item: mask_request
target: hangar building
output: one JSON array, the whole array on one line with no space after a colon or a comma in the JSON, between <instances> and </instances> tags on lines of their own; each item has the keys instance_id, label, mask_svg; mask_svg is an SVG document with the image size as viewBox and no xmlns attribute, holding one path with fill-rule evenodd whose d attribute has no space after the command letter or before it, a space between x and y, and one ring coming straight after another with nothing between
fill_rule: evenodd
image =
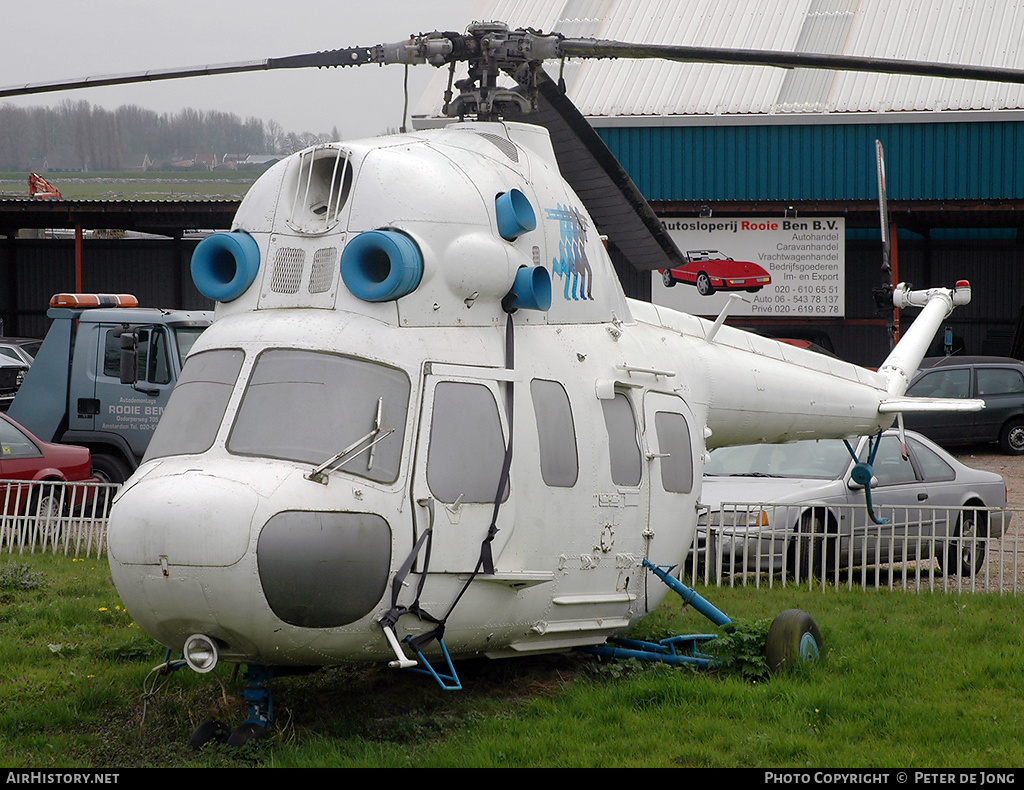
<instances>
[{"instance_id":1,"label":"hangar building","mask_svg":"<svg viewBox=\"0 0 1024 790\"><path fill-rule=\"evenodd\" d=\"M738 260L757 257L772 274L772 283L732 310L729 321L780 336L801 336L832 343L838 355L861 364L877 364L889 346L888 332L872 293L882 280L883 247L876 140L883 149L891 264L895 279L922 288L971 281L974 301L950 317L950 346L967 352L1024 356L1020 326L1024 297L1024 86L936 78L732 65L670 63L656 60L570 60L545 67L557 79L663 221L683 252L713 247ZM933 0L592 0L490 0L479 5L474 17L571 36L637 42L823 53L1024 68L1024 6L1013 0ZM723 304L724 290L703 301L688 283L665 289L660 276L635 265L618 268L628 294L715 316ZM438 118L447 73L441 70L417 110L419 125ZM779 227L751 245L735 242L742 233L707 230L734 222L736 228ZM827 239L814 238L815 223L837 222ZM897 330L914 316L899 316ZM782 226L805 232L785 235Z\"/></svg>"}]
</instances>

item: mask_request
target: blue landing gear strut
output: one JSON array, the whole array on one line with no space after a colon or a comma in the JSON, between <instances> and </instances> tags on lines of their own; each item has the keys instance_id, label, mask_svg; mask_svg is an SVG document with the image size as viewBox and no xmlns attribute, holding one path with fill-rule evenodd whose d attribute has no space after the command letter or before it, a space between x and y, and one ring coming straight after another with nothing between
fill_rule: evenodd
<instances>
[{"instance_id":1,"label":"blue landing gear strut","mask_svg":"<svg viewBox=\"0 0 1024 790\"><path fill-rule=\"evenodd\" d=\"M809 614L798 609L790 609L779 614L773 621L766 637L766 659L769 670L774 673L801 664L816 662L824 655L823 640L817 625ZM636 659L676 665L688 664L703 668L714 668L719 665L715 658L699 651L699 646L716 638L716 634L696 634L666 638L656 643L612 637L603 645L586 648L588 652L607 657ZM733 630L732 620L693 590L668 574L673 568L661 568L644 559L643 565L683 598L684 602L727 631Z\"/></svg>"},{"instance_id":2,"label":"blue landing gear strut","mask_svg":"<svg viewBox=\"0 0 1024 790\"><path fill-rule=\"evenodd\" d=\"M248 718L238 727L232 730L222 723L213 719L203 722L193 733L189 742L191 748L197 751L210 741L215 741L237 747L256 739L265 737L273 720L273 707L271 693L267 684L276 674L273 668L259 665L250 665L243 675L248 684L242 695L249 707Z\"/></svg>"},{"instance_id":3,"label":"blue landing gear strut","mask_svg":"<svg viewBox=\"0 0 1024 790\"><path fill-rule=\"evenodd\" d=\"M603 645L587 648L587 652L611 658L628 658L677 665L689 664L702 668L714 668L717 662L714 657L700 652L699 646L716 638L716 634L693 634L670 637L656 643L615 637L611 638ZM715 624L728 630L732 623L731 619L692 589L683 584L668 573L672 568L663 569L644 559L642 565L653 573L672 590L680 595L686 604L692 607Z\"/></svg>"}]
</instances>

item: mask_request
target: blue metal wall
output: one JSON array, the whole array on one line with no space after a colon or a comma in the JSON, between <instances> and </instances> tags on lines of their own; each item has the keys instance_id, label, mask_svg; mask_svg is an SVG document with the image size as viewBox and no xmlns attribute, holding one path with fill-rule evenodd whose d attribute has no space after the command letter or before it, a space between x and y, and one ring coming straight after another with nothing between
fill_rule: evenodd
<instances>
[{"instance_id":1,"label":"blue metal wall","mask_svg":"<svg viewBox=\"0 0 1024 790\"><path fill-rule=\"evenodd\" d=\"M597 130L648 200L712 201L717 200L878 200L874 141L880 138L885 149L888 194L891 200L972 200L1024 198L1024 122L961 122L908 124L824 124L804 125L601 128Z\"/></svg>"}]
</instances>

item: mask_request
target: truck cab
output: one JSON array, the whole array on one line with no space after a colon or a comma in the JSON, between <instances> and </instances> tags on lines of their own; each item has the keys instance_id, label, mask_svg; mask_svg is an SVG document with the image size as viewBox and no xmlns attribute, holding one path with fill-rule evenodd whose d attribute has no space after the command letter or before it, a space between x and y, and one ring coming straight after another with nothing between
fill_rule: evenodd
<instances>
[{"instance_id":1,"label":"truck cab","mask_svg":"<svg viewBox=\"0 0 1024 790\"><path fill-rule=\"evenodd\" d=\"M11 417L45 440L90 447L95 476L109 483L123 483L139 464L192 344L212 320L212 312L140 308L136 298L128 294L112 295L59 294L52 299L48 315L53 321L37 356L9 410Z\"/></svg>"}]
</instances>

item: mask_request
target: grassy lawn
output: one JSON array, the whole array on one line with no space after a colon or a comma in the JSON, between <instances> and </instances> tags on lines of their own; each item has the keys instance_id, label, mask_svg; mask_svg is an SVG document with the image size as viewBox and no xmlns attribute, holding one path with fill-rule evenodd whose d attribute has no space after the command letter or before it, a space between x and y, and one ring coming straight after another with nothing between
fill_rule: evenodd
<instances>
[{"instance_id":1,"label":"grassy lawn","mask_svg":"<svg viewBox=\"0 0 1024 790\"><path fill-rule=\"evenodd\" d=\"M143 173L47 173L43 176L60 191L62 198L76 200L167 200L195 198L210 199L241 199L260 173L254 171L178 172L163 172L152 171ZM0 196L29 198L28 173L0 173Z\"/></svg>"},{"instance_id":2,"label":"grassy lawn","mask_svg":"<svg viewBox=\"0 0 1024 790\"><path fill-rule=\"evenodd\" d=\"M130 622L110 581L105 561L1 554L0 563L0 767L254 766L633 767L1005 768L1024 765L1024 726L1017 711L1024 694L1023 649L1017 599L986 595L742 588L700 591L750 634L762 634L775 613L795 606L812 613L823 633L827 652L822 664L786 675L761 677L738 671L754 664L710 672L568 655L459 663L463 692L444 692L419 675L373 666L345 666L273 682L276 723L270 738L237 750L213 744L197 754L186 746L192 730L212 714L234 727L245 717L241 681L225 666L206 676L187 671L152 677L149 671L164 660L163 651ZM673 596L637 629L642 638L711 631L715 628Z\"/></svg>"}]
</instances>

